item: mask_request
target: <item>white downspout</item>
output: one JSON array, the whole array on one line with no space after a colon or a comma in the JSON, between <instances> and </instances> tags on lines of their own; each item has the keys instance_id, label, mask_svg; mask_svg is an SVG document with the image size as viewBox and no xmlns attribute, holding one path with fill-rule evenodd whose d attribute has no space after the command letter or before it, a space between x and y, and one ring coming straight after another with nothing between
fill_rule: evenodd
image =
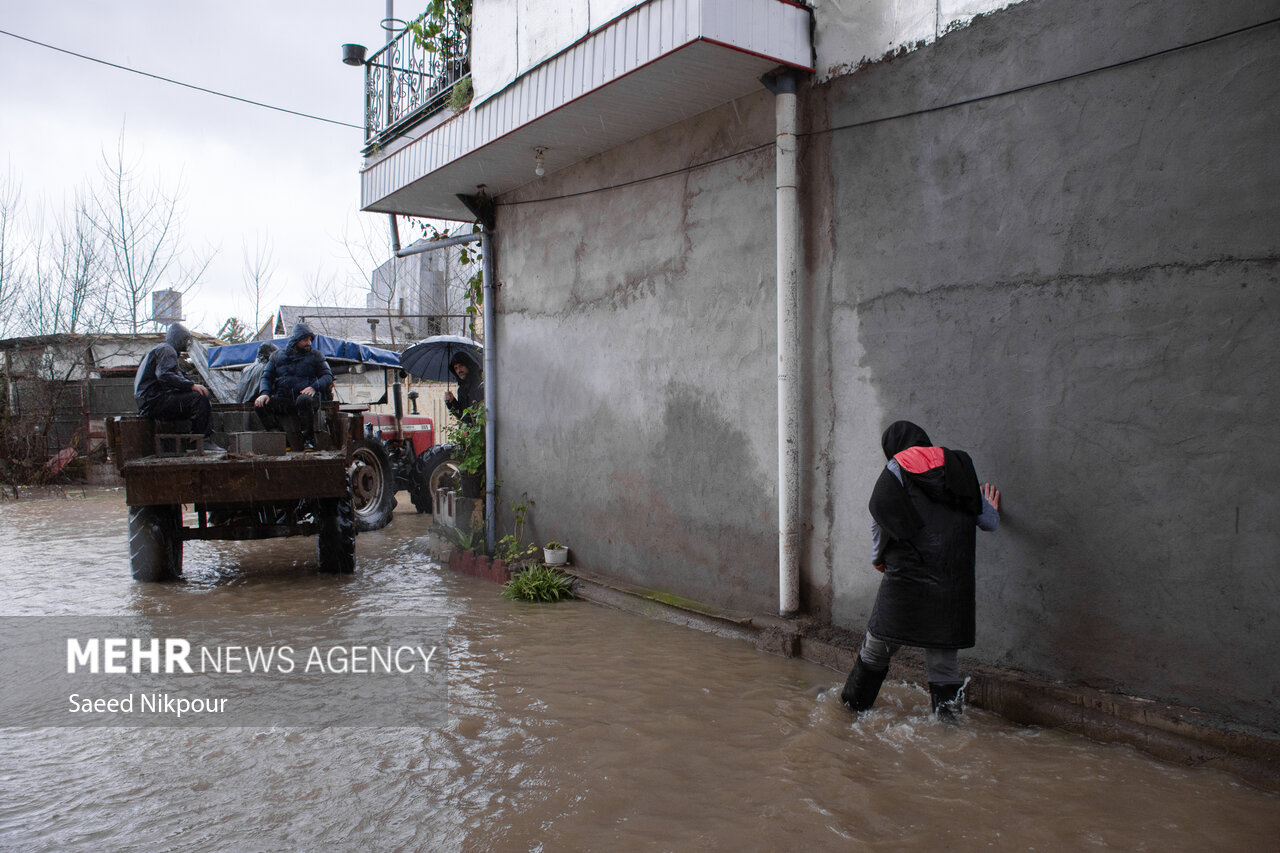
<instances>
[{"instance_id":1,"label":"white downspout","mask_svg":"<svg viewBox=\"0 0 1280 853\"><path fill-rule=\"evenodd\" d=\"M499 378L496 369L496 352L498 343L495 320L495 297L496 289L492 234L487 227L480 234L483 270L483 303L484 341L483 358L486 418L485 429L485 537L487 553L494 555L496 546L496 487L497 479L496 456L496 440L499 412L497 401L497 383Z\"/></svg>"},{"instance_id":2,"label":"white downspout","mask_svg":"<svg viewBox=\"0 0 1280 853\"><path fill-rule=\"evenodd\" d=\"M765 78L765 84L775 95L776 141L776 248L778 377L777 382L778 420L779 614L785 617L794 617L800 612L800 483L799 450L801 405L800 348L800 268L797 131L798 113L795 76L792 72L784 71Z\"/></svg>"}]
</instances>

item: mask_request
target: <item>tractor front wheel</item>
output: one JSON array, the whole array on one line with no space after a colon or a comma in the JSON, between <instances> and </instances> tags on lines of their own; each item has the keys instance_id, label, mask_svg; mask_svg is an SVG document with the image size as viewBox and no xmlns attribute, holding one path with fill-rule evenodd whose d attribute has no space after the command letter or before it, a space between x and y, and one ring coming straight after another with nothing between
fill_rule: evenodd
<instances>
[{"instance_id":1,"label":"tractor front wheel","mask_svg":"<svg viewBox=\"0 0 1280 853\"><path fill-rule=\"evenodd\" d=\"M348 471L354 507L354 523L356 532L366 532L381 529L389 523L396 505L394 472L389 454L385 446L377 439L365 438L356 444Z\"/></svg>"}]
</instances>

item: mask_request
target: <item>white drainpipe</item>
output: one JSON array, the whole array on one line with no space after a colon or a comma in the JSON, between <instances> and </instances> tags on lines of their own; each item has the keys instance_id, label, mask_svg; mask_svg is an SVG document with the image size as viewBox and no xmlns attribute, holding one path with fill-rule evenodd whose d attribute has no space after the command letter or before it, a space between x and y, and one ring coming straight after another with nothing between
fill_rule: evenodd
<instances>
[{"instance_id":1,"label":"white drainpipe","mask_svg":"<svg viewBox=\"0 0 1280 853\"><path fill-rule=\"evenodd\" d=\"M483 310L484 333L483 366L484 370L486 419L485 428L485 532L487 553L494 554L496 546L496 440L499 412L497 401L497 384L499 377L496 368L497 333L495 319L495 302L496 284L494 280L495 270L491 233L487 228L480 233L483 270Z\"/></svg>"},{"instance_id":2,"label":"white drainpipe","mask_svg":"<svg viewBox=\"0 0 1280 853\"><path fill-rule=\"evenodd\" d=\"M800 344L800 267L797 136L798 112L795 77L790 71L766 77L765 83L775 95L776 137L776 208L778 396L778 512L779 534L779 613L785 617L797 616L800 610L800 482L799 449L801 405Z\"/></svg>"}]
</instances>

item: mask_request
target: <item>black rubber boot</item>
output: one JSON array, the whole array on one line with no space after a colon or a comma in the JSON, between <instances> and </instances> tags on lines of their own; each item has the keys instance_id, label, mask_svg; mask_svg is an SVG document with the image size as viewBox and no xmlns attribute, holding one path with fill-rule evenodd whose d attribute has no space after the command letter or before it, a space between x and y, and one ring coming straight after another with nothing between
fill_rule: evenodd
<instances>
[{"instance_id":1,"label":"black rubber boot","mask_svg":"<svg viewBox=\"0 0 1280 853\"><path fill-rule=\"evenodd\" d=\"M859 656L841 692L841 701L854 712L863 712L869 710L874 704L887 673L887 667L883 669L873 669Z\"/></svg>"},{"instance_id":2,"label":"black rubber boot","mask_svg":"<svg viewBox=\"0 0 1280 853\"><path fill-rule=\"evenodd\" d=\"M941 721L954 723L962 712L962 700L960 692L964 682L936 683L930 682L929 686L933 711Z\"/></svg>"}]
</instances>

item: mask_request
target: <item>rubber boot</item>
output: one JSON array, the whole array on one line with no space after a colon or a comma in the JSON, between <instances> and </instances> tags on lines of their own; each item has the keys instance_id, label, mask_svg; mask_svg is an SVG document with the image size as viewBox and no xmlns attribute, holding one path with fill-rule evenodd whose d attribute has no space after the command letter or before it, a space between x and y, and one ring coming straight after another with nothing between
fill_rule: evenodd
<instances>
[{"instance_id":1,"label":"rubber boot","mask_svg":"<svg viewBox=\"0 0 1280 853\"><path fill-rule=\"evenodd\" d=\"M930 681L929 686L933 711L942 722L955 723L962 712L962 700L960 692L964 682L935 683Z\"/></svg>"},{"instance_id":2,"label":"rubber boot","mask_svg":"<svg viewBox=\"0 0 1280 853\"><path fill-rule=\"evenodd\" d=\"M841 701L854 712L864 712L871 708L877 697L887 673L887 667L883 669L875 669L867 665L859 655L841 693Z\"/></svg>"}]
</instances>

